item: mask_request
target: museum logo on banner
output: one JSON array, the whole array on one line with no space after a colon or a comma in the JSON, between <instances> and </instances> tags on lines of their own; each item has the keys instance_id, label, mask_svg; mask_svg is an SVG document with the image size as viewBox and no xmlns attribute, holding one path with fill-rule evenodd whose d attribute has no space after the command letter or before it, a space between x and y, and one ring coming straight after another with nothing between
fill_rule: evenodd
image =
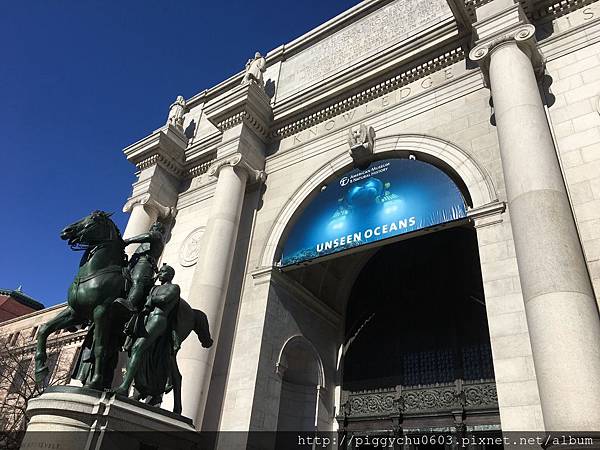
<instances>
[{"instance_id":1,"label":"museum logo on banner","mask_svg":"<svg viewBox=\"0 0 600 450\"><path fill-rule=\"evenodd\" d=\"M314 260L324 256L434 226L466 217L466 206L463 196L450 177L433 165L421 161L406 159L390 159L373 162L366 170L354 169L338 177L323 187L318 195L306 208L292 229L284 246L281 261L282 266L289 266Z\"/></svg>"}]
</instances>

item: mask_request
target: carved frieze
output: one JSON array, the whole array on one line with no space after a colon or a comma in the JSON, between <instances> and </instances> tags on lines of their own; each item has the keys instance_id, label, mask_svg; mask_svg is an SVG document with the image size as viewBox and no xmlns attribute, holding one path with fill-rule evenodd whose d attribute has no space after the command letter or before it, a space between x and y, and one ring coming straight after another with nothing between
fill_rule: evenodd
<instances>
[{"instance_id":1,"label":"carved frieze","mask_svg":"<svg viewBox=\"0 0 600 450\"><path fill-rule=\"evenodd\" d=\"M465 383L461 381L442 385L387 388L368 391L348 392L345 414L349 417L359 417L363 418L394 414L419 414L448 412L463 408L467 409L498 408L498 401L495 383L488 381L474 381Z\"/></svg>"},{"instance_id":2,"label":"carved frieze","mask_svg":"<svg viewBox=\"0 0 600 450\"><path fill-rule=\"evenodd\" d=\"M422 389L408 390L403 393L405 405L405 412L444 410L460 406L458 396L454 386L447 386L449 387Z\"/></svg>"},{"instance_id":3,"label":"carved frieze","mask_svg":"<svg viewBox=\"0 0 600 450\"><path fill-rule=\"evenodd\" d=\"M448 4L443 0L396 0L313 45L282 63L278 94L280 99L307 87L376 53L415 34L427 24L451 14Z\"/></svg>"},{"instance_id":4,"label":"carved frieze","mask_svg":"<svg viewBox=\"0 0 600 450\"><path fill-rule=\"evenodd\" d=\"M491 405L496 405L498 401L497 393L495 384L491 383L486 384L470 385L465 386L464 390L465 402L467 407L479 407Z\"/></svg>"},{"instance_id":5,"label":"carved frieze","mask_svg":"<svg viewBox=\"0 0 600 450\"><path fill-rule=\"evenodd\" d=\"M292 145L303 143L312 138L326 134L380 110L391 107L423 92L459 76L464 70L464 63L460 64L465 58L465 51L459 47L398 74L391 78L367 89L337 102L309 115L305 115L300 119L278 124L272 131L272 137L284 139L289 137Z\"/></svg>"},{"instance_id":6,"label":"carved frieze","mask_svg":"<svg viewBox=\"0 0 600 450\"><path fill-rule=\"evenodd\" d=\"M359 416L377 416L390 414L396 412L395 403L395 396L393 392L391 393L373 394L369 394L352 396L349 400L350 416L354 417Z\"/></svg>"}]
</instances>

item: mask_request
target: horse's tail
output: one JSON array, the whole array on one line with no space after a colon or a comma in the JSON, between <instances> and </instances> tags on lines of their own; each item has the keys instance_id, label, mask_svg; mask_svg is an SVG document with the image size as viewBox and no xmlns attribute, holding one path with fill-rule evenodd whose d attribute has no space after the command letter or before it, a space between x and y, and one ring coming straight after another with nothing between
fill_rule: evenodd
<instances>
[{"instance_id":1,"label":"horse's tail","mask_svg":"<svg viewBox=\"0 0 600 450\"><path fill-rule=\"evenodd\" d=\"M200 310L197 309L193 309L194 323L194 330L198 337L203 347L209 348L213 345L213 341L211 337L208 320L206 314Z\"/></svg>"}]
</instances>

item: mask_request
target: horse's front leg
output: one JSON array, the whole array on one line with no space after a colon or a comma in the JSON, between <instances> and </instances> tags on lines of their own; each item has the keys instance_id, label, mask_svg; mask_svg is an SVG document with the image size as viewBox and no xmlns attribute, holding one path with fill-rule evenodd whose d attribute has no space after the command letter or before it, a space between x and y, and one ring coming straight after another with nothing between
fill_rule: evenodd
<instances>
[{"instance_id":1,"label":"horse's front leg","mask_svg":"<svg viewBox=\"0 0 600 450\"><path fill-rule=\"evenodd\" d=\"M41 385L49 374L49 369L46 365L47 356L46 349L48 336L58 330L81 324L83 321L76 317L71 307L66 307L66 308L49 321L41 326L38 331L37 338L35 360L35 372L36 384Z\"/></svg>"},{"instance_id":2,"label":"horse's front leg","mask_svg":"<svg viewBox=\"0 0 600 450\"><path fill-rule=\"evenodd\" d=\"M109 305L102 304L95 307L93 312L94 330L94 335L93 339L94 345L94 357L95 361L94 368L94 372L90 381L86 386L93 389L102 390L104 387L103 373L106 353L107 349L108 332L107 327L109 323Z\"/></svg>"}]
</instances>

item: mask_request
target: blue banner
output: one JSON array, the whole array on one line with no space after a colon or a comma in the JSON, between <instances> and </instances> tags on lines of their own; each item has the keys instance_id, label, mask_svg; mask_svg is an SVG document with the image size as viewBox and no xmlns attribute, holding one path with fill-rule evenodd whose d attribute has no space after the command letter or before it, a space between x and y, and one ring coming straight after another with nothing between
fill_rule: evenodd
<instances>
[{"instance_id":1,"label":"blue banner","mask_svg":"<svg viewBox=\"0 0 600 450\"><path fill-rule=\"evenodd\" d=\"M305 262L327 255L466 217L466 206L462 194L449 176L431 164L411 159L389 159L374 162L365 170L354 169L338 177L322 188L318 195L306 208L290 232L283 249L281 264L287 266Z\"/></svg>"}]
</instances>

